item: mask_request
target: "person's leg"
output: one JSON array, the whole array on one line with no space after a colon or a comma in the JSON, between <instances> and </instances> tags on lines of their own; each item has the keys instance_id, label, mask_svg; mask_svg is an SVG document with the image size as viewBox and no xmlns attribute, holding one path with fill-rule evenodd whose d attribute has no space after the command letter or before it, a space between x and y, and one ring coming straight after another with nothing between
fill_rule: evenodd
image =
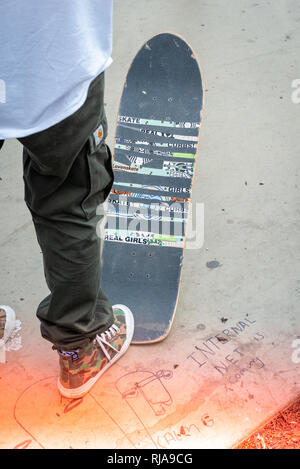
<instances>
[{"instance_id":1,"label":"person's leg","mask_svg":"<svg viewBox=\"0 0 300 469\"><path fill-rule=\"evenodd\" d=\"M4 140L0 140L0 149L1 149L4 143Z\"/></svg>"},{"instance_id":2,"label":"person's leg","mask_svg":"<svg viewBox=\"0 0 300 469\"><path fill-rule=\"evenodd\" d=\"M43 255L45 277L51 294L41 302L38 308L37 315L41 322L41 332L43 337L51 342L55 348L67 351L85 347L95 336L110 327L114 320L110 303L100 287L100 240L96 233L96 226L101 217L96 214L97 206L107 198L113 182L113 176L110 150L105 143L107 128L103 99L104 89L104 74L100 74L92 83L85 103L76 113L49 129L19 140L24 146L24 167L25 199L33 218L37 236Z\"/></svg>"}]
</instances>

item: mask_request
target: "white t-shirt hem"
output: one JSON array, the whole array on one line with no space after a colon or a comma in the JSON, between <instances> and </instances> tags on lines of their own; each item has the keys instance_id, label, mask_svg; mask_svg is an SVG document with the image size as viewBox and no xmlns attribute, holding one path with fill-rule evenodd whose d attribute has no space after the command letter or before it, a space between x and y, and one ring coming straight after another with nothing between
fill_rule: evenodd
<instances>
[{"instance_id":1,"label":"white t-shirt hem","mask_svg":"<svg viewBox=\"0 0 300 469\"><path fill-rule=\"evenodd\" d=\"M86 81L82 87L83 93L82 91L81 99L74 103L67 111L61 110L64 112L57 113L50 119L43 121L39 122L39 125L25 130L25 129L18 131L18 129L12 129L8 131L3 134L2 135L0 131L0 140L10 139L15 138L23 138L42 131L47 129L57 124L68 117L75 113L84 103L87 97L88 92L91 82L111 65L113 61L111 57L109 57L105 64L100 68L96 74L92 76Z\"/></svg>"}]
</instances>

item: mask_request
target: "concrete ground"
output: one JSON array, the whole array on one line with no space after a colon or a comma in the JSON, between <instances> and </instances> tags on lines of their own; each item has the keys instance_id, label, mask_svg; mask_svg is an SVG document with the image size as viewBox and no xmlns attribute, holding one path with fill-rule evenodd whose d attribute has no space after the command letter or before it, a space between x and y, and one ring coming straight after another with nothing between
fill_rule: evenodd
<instances>
[{"instance_id":1,"label":"concrete ground","mask_svg":"<svg viewBox=\"0 0 300 469\"><path fill-rule=\"evenodd\" d=\"M5 143L0 156L0 211L1 215L0 248L1 264L0 303L12 306L22 324L21 332L22 348L7 352L6 364L0 364L0 448L196 448L228 448L237 444L300 394L300 346L296 340L300 339L299 212L299 130L300 104L292 101L292 82L300 76L299 52L300 44L300 3L296 0L259 1L249 0L163 0L115 0L113 64L107 73L106 100L112 146L119 101L127 69L139 47L154 34L165 31L180 34L190 43L199 59L205 84L205 106L192 204L205 203L205 237L203 248L186 250L183 271L180 299L172 331L164 342L149 346L132 346L124 358L109 370L85 398L74 403L60 397L56 388L57 358L48 343L41 338L35 312L38 302L48 293L44 282L41 256L29 214L23 201L21 146L14 140ZM145 386L135 385L146 377L153 377L151 383ZM133 387L136 393L126 397L125 392Z\"/></svg>"}]
</instances>

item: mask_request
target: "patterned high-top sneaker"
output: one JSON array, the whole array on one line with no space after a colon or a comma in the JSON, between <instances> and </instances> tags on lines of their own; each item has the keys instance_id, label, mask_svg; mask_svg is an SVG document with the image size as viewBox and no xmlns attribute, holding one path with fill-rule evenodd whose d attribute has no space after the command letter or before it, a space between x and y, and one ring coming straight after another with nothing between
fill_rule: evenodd
<instances>
[{"instance_id":1,"label":"patterned high-top sneaker","mask_svg":"<svg viewBox=\"0 0 300 469\"><path fill-rule=\"evenodd\" d=\"M131 342L134 330L134 319L130 309L123 305L113 305L114 324L107 330L99 335L84 348L79 350L67 351L59 350L60 374L58 381L58 389L63 396L69 398L79 398L85 395L97 381L103 373L125 353Z\"/></svg>"}]
</instances>

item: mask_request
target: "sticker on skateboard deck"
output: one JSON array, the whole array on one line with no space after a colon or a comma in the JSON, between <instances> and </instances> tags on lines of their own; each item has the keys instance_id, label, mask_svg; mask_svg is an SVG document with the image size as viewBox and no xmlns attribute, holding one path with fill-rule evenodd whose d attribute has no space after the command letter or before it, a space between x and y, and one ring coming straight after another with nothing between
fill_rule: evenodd
<instances>
[{"instance_id":1,"label":"sticker on skateboard deck","mask_svg":"<svg viewBox=\"0 0 300 469\"><path fill-rule=\"evenodd\" d=\"M170 33L164 33L151 38L138 52L128 72L120 104L114 153L114 168L115 180L108 202L107 219L103 252L103 261L101 286L113 304L120 303L130 307L135 319L135 329L133 343L149 343L159 341L167 336L175 314L180 282L188 216L190 205L203 101L202 79L198 63L191 48L182 38Z\"/></svg>"}]
</instances>

